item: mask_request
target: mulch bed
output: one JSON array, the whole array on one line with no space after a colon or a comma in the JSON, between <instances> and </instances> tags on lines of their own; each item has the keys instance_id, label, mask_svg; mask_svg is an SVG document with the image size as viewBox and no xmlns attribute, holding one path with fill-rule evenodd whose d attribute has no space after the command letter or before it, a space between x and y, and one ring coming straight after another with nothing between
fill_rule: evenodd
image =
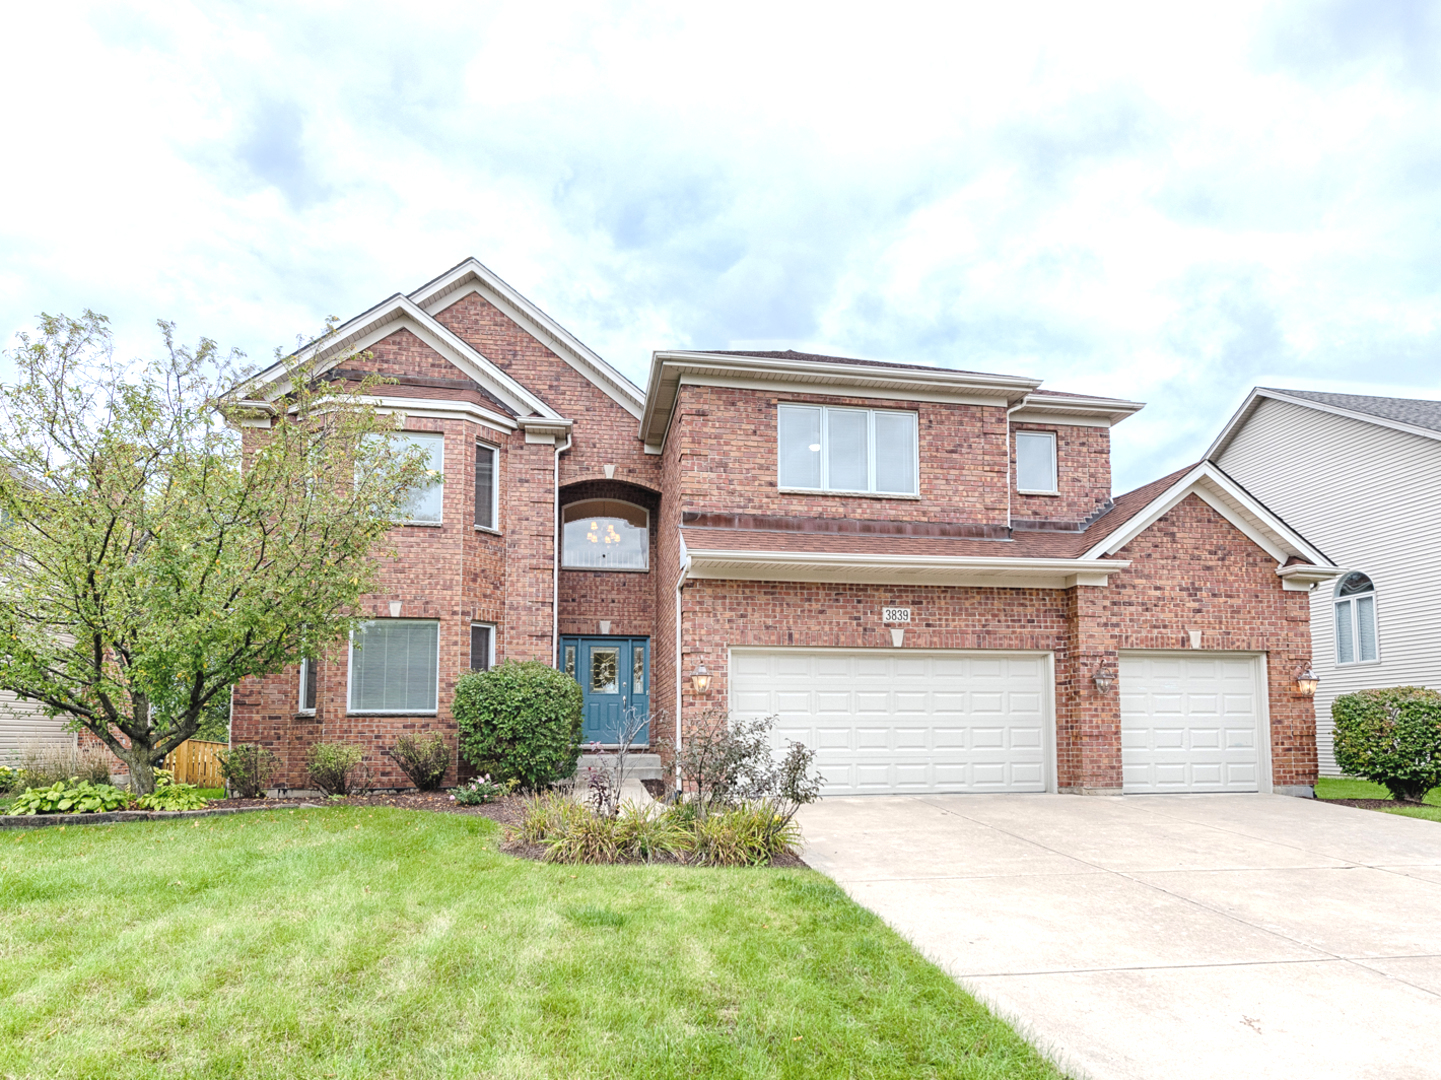
<instances>
[{"instance_id":1,"label":"mulch bed","mask_svg":"<svg viewBox=\"0 0 1441 1080\"><path fill-rule=\"evenodd\" d=\"M349 806L383 807L488 817L503 825L519 824L524 800L521 796L508 796L491 803L474 806L461 806L451 799L447 791L427 792L378 793L348 796L340 799L308 800L310 804L324 807ZM276 799L224 799L213 801L210 806L220 808L261 808L280 805Z\"/></svg>"},{"instance_id":2,"label":"mulch bed","mask_svg":"<svg viewBox=\"0 0 1441 1080\"><path fill-rule=\"evenodd\" d=\"M1401 802L1391 799L1348 799L1342 798L1336 799L1328 798L1320 801L1330 804L1340 805L1371 810L1388 810L1400 808L1416 808L1425 806L1429 808L1432 804Z\"/></svg>"}]
</instances>

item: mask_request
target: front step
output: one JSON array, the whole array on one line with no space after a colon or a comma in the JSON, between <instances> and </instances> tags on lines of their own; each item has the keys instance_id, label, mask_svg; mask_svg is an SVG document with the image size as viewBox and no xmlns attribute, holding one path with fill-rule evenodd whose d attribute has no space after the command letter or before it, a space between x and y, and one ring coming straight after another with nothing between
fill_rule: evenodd
<instances>
[{"instance_id":1,"label":"front step","mask_svg":"<svg viewBox=\"0 0 1441 1080\"><path fill-rule=\"evenodd\" d=\"M659 755L652 753L632 753L627 756L625 772L622 782L629 780L662 780L666 774ZM588 768L599 770L613 767L615 755L601 753L597 754L582 754L578 763L576 777L583 781L586 777Z\"/></svg>"}]
</instances>

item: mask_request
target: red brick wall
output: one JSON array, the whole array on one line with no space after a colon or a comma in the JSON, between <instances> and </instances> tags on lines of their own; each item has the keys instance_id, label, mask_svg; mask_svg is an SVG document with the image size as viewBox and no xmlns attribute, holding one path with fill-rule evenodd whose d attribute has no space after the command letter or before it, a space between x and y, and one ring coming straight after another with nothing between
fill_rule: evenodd
<instances>
[{"instance_id":1,"label":"red brick wall","mask_svg":"<svg viewBox=\"0 0 1441 1080\"><path fill-rule=\"evenodd\" d=\"M688 385L681 387L666 448L674 444L683 457L677 476L680 487L667 484L666 495L681 500L686 511L818 517L957 522L1005 526L1007 522L1006 414L1003 407L910 402ZM864 497L782 492L778 488L777 405L783 401L917 411L919 418L920 456L920 498Z\"/></svg>"},{"instance_id":2,"label":"red brick wall","mask_svg":"<svg viewBox=\"0 0 1441 1080\"><path fill-rule=\"evenodd\" d=\"M1036 519L1072 522L1084 520L1111 498L1110 428L1071 425L1013 423L1010 438L1010 451L1012 495L1012 519ZM1041 431L1055 434L1057 439L1058 496L1020 494L1016 484L1015 450L1015 431Z\"/></svg>"},{"instance_id":3,"label":"red brick wall","mask_svg":"<svg viewBox=\"0 0 1441 1080\"><path fill-rule=\"evenodd\" d=\"M599 633L598 622L603 619L611 620L611 634L652 637L655 632L657 543L660 526L659 497L649 490L620 482L600 480L583 482L565 487L561 494L562 507L589 499L620 499L646 508L650 514L650 568L647 572L562 570L560 577L560 634L565 635L593 635Z\"/></svg>"}]
</instances>

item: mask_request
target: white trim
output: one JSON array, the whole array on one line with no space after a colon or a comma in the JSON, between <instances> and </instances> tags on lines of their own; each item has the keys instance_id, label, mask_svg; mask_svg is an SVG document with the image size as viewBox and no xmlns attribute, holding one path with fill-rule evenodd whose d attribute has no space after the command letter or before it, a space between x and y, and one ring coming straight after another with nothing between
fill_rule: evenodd
<instances>
[{"instance_id":1,"label":"white trim","mask_svg":"<svg viewBox=\"0 0 1441 1080\"><path fill-rule=\"evenodd\" d=\"M436 630L436 666L434 690L435 705L429 709L412 709L394 710L372 709L356 709L352 707L353 698L354 646L354 631L350 633L347 652L347 679L346 712L348 716L412 715L417 716L438 715L440 675L440 644L439 637L440 619L391 618L377 617L363 621L361 627L370 623L407 623L412 624L425 623L434 626Z\"/></svg>"},{"instance_id":2,"label":"white trim","mask_svg":"<svg viewBox=\"0 0 1441 1080\"><path fill-rule=\"evenodd\" d=\"M513 418L496 413L474 403L449 399L436 399L397 397L375 395L365 398L367 404L373 405L380 414L441 419L461 419L491 429L504 436L520 428L521 424Z\"/></svg>"},{"instance_id":3,"label":"white trim","mask_svg":"<svg viewBox=\"0 0 1441 1080\"><path fill-rule=\"evenodd\" d=\"M1014 443L1014 450L1016 459L1017 493L1031 495L1059 495L1059 466L1058 437L1056 432L1046 431L1017 430L1013 428L1011 433ZM1052 488L1042 489L1023 488L1020 484L1019 451L1021 438L1045 438L1050 444L1050 470L1053 483Z\"/></svg>"},{"instance_id":4,"label":"white trim","mask_svg":"<svg viewBox=\"0 0 1441 1080\"><path fill-rule=\"evenodd\" d=\"M471 293L478 293L633 415L639 419L643 408L643 397L638 387L490 269L472 257L412 292L408 297L433 316Z\"/></svg>"},{"instance_id":5,"label":"white trim","mask_svg":"<svg viewBox=\"0 0 1441 1080\"><path fill-rule=\"evenodd\" d=\"M645 507L625 499L598 497L577 500L560 507L560 569L570 571L616 573L624 572L637 573L649 573L651 568L650 563L650 546L651 512ZM646 564L643 568L633 567L605 567L568 565L565 561L565 527L568 523L565 519L565 513L573 507L587 504L593 502L608 502L633 507L641 512L645 517L645 525L643 529L646 540ZM601 515L584 515L588 517L598 517Z\"/></svg>"},{"instance_id":6,"label":"white trim","mask_svg":"<svg viewBox=\"0 0 1441 1080\"><path fill-rule=\"evenodd\" d=\"M488 647L487 668L483 670L489 670L495 667L497 624L475 619L469 621L471 633L477 627L482 627L489 630L488 639ZM467 641L468 656L467 661L467 671L482 670L474 667L473 639Z\"/></svg>"},{"instance_id":7,"label":"white trim","mask_svg":"<svg viewBox=\"0 0 1441 1080\"><path fill-rule=\"evenodd\" d=\"M1340 406L1290 395L1283 390L1256 387L1251 391L1242 405L1226 424L1205 454L1207 459L1216 460L1247 421L1263 398L1280 401L1430 439L1441 440L1441 432L1391 419L1353 410Z\"/></svg>"},{"instance_id":8,"label":"white trim","mask_svg":"<svg viewBox=\"0 0 1441 1080\"><path fill-rule=\"evenodd\" d=\"M1122 399L1054 394L1039 390L1028 395L1022 404L1014 410L1011 418L1017 422L1055 424L1070 426L1082 426L1111 427L1144 408L1144 403Z\"/></svg>"},{"instance_id":9,"label":"white trim","mask_svg":"<svg viewBox=\"0 0 1441 1080\"><path fill-rule=\"evenodd\" d=\"M491 454L492 469L491 484L491 525L483 525L474 521L474 511L472 515L472 523L475 528L489 533L500 534L500 488L501 484L500 445L476 438L473 442L474 449L478 451L482 448L488 449ZM474 473L472 487L474 489Z\"/></svg>"},{"instance_id":10,"label":"white trim","mask_svg":"<svg viewBox=\"0 0 1441 1080\"><path fill-rule=\"evenodd\" d=\"M296 715L311 716L316 714L317 709L313 706L309 707L305 706L305 692L307 675L312 669L311 661L307 658L302 657L300 667ZM316 699L318 705L319 696L317 679L316 692ZM233 709L233 694L232 696L232 711Z\"/></svg>"},{"instance_id":11,"label":"white trim","mask_svg":"<svg viewBox=\"0 0 1441 1080\"><path fill-rule=\"evenodd\" d=\"M1331 595L1331 630L1333 641L1334 664L1338 671L1377 665L1382 662L1380 642L1379 595L1374 579L1360 571L1347 571L1345 575L1338 577ZM1372 599L1371 611L1372 633L1376 656L1370 659L1355 659L1343 662L1340 658L1340 637L1336 630L1337 609L1341 603L1348 603L1368 596ZM1357 593L1343 597L1339 595L1339 589L1344 580L1352 572L1361 572L1370 583L1370 591ZM1351 614L1353 654L1359 657L1361 640L1358 605L1352 603Z\"/></svg>"},{"instance_id":12,"label":"white trim","mask_svg":"<svg viewBox=\"0 0 1441 1080\"><path fill-rule=\"evenodd\" d=\"M1079 585L1105 587L1110 576L1129 568L1130 561L1113 559L1040 559L993 557L911 556L884 554L793 551L689 550L691 579L803 581L888 584L978 585L1064 589Z\"/></svg>"}]
</instances>

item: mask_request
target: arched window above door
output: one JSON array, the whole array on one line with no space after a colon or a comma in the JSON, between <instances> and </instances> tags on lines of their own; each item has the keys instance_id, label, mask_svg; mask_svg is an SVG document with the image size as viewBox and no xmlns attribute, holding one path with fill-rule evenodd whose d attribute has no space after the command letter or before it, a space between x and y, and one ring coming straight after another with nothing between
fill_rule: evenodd
<instances>
[{"instance_id":1,"label":"arched window above door","mask_svg":"<svg viewBox=\"0 0 1441 1080\"><path fill-rule=\"evenodd\" d=\"M649 535L649 513L645 508L623 501L611 499L592 499L569 504L562 509L562 567L566 569L644 571L648 569Z\"/></svg>"},{"instance_id":2,"label":"arched window above door","mask_svg":"<svg viewBox=\"0 0 1441 1080\"><path fill-rule=\"evenodd\" d=\"M1359 572L1352 572L1344 576L1337 585L1334 602L1337 664L1345 664L1375 662L1379 656L1377 632L1375 585L1368 576Z\"/></svg>"}]
</instances>

